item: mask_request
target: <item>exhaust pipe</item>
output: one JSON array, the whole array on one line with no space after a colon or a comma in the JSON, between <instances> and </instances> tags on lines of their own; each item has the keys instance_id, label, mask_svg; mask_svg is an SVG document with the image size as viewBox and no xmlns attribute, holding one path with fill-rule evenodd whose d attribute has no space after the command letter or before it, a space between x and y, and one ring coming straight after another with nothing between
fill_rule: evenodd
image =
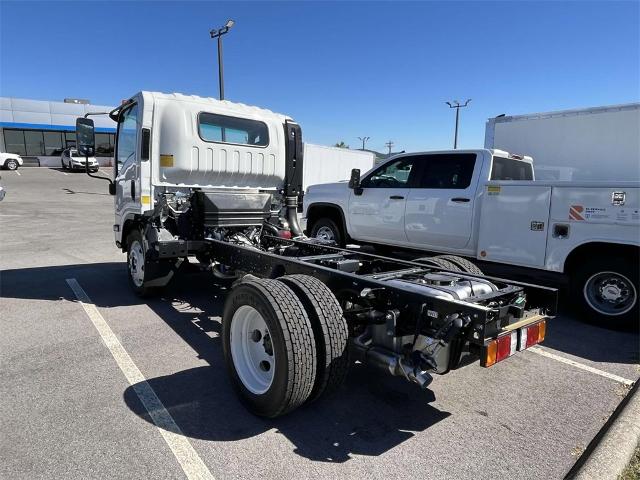
<instances>
[{"instance_id":1,"label":"exhaust pipe","mask_svg":"<svg viewBox=\"0 0 640 480\"><path fill-rule=\"evenodd\" d=\"M304 235L299 224L298 219L297 211L298 203L298 196L288 196L285 198L286 214L286 219L289 224L289 227L292 233L294 238L299 237Z\"/></svg>"},{"instance_id":2,"label":"exhaust pipe","mask_svg":"<svg viewBox=\"0 0 640 480\"><path fill-rule=\"evenodd\" d=\"M400 376L417 385L422 389L426 389L434 378L427 372L413 365L399 355L380 347L366 345L361 339L364 335L353 340L353 344L357 357L364 363L374 366L395 376Z\"/></svg>"}]
</instances>

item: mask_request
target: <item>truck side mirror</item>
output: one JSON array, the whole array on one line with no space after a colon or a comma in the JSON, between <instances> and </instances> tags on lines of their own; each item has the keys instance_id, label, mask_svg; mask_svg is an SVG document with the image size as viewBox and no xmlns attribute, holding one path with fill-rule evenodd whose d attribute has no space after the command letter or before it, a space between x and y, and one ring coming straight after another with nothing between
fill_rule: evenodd
<instances>
[{"instance_id":1,"label":"truck side mirror","mask_svg":"<svg viewBox=\"0 0 640 480\"><path fill-rule=\"evenodd\" d=\"M354 195L361 195L363 191L360 182L360 169L351 169L351 176L348 184L349 188L354 190Z\"/></svg>"},{"instance_id":2,"label":"truck side mirror","mask_svg":"<svg viewBox=\"0 0 640 480\"><path fill-rule=\"evenodd\" d=\"M350 189L359 189L360 187L360 169L355 168L351 170L351 174L348 186L349 186Z\"/></svg>"},{"instance_id":3,"label":"truck side mirror","mask_svg":"<svg viewBox=\"0 0 640 480\"><path fill-rule=\"evenodd\" d=\"M93 156L95 153L95 132L94 123L92 119L80 117L76 121L76 147L80 155L85 156Z\"/></svg>"}]
</instances>

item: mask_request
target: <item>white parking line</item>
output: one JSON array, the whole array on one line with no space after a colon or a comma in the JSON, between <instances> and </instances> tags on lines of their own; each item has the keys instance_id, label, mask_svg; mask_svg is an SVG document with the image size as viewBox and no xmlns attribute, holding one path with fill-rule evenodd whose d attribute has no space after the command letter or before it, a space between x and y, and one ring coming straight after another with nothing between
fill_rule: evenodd
<instances>
[{"instance_id":1,"label":"white parking line","mask_svg":"<svg viewBox=\"0 0 640 480\"><path fill-rule=\"evenodd\" d=\"M15 173L20 176L21 176L21 173L19 171L15 170Z\"/></svg>"},{"instance_id":2,"label":"white parking line","mask_svg":"<svg viewBox=\"0 0 640 480\"><path fill-rule=\"evenodd\" d=\"M603 371L552 353L538 346L533 346L527 350L537 354L575 367L610 379L629 386L633 385L635 382L631 380Z\"/></svg>"},{"instance_id":3,"label":"white parking line","mask_svg":"<svg viewBox=\"0 0 640 480\"><path fill-rule=\"evenodd\" d=\"M141 372L135 364L107 323L75 278L71 278L66 281L95 327L123 373L131 385L161 434L181 466L188 479L198 480L202 479L214 480L213 476L206 465L177 425Z\"/></svg>"}]
</instances>

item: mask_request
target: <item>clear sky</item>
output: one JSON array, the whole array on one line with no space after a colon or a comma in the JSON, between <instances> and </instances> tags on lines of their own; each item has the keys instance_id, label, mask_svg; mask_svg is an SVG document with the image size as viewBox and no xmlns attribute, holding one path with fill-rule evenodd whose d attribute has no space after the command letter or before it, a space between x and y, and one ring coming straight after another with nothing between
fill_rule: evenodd
<instances>
[{"instance_id":1,"label":"clear sky","mask_svg":"<svg viewBox=\"0 0 640 480\"><path fill-rule=\"evenodd\" d=\"M217 66L214 41L209 38L209 30L231 18L237 23L224 39L226 99L252 104L290 115L301 123L306 141L327 145L343 140L353 148L358 146L357 136L371 136L368 147L385 152L384 142L395 141L394 151L451 148L454 116L444 102L448 100L472 98L470 106L462 111L460 147L483 146L485 119L502 113L516 114L640 101L640 2L300 2L106 2L80 1L16 2L0 0L0 96L55 100L72 97L89 98L93 103L115 105L140 89L217 96Z\"/></svg>"}]
</instances>

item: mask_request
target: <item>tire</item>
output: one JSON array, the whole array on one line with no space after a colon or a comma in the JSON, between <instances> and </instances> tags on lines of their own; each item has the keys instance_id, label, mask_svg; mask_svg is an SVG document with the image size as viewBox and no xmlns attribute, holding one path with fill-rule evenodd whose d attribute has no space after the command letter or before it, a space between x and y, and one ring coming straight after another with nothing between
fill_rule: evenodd
<instances>
[{"instance_id":1,"label":"tire","mask_svg":"<svg viewBox=\"0 0 640 480\"><path fill-rule=\"evenodd\" d=\"M462 272L463 270L457 265L446 259L441 258L436 256L437 257L424 257L413 260L414 262L431 264L446 270Z\"/></svg>"},{"instance_id":2,"label":"tire","mask_svg":"<svg viewBox=\"0 0 640 480\"><path fill-rule=\"evenodd\" d=\"M129 283L135 294L143 298L155 295L171 280L176 273L185 263L179 259L166 259L151 261L148 262L141 231L136 228L131 232L127 238L127 267ZM136 269L132 268L135 262ZM134 273L134 269L138 274Z\"/></svg>"},{"instance_id":3,"label":"tire","mask_svg":"<svg viewBox=\"0 0 640 480\"><path fill-rule=\"evenodd\" d=\"M637 262L613 258L605 260L596 259L578 268L571 276L571 295L579 313L583 315L582 320L604 327L614 329L637 329L640 325L640 317L638 293L640 292L639 286L639 270Z\"/></svg>"},{"instance_id":4,"label":"tire","mask_svg":"<svg viewBox=\"0 0 640 480\"><path fill-rule=\"evenodd\" d=\"M289 412L303 404L310 397L316 375L316 350L312 326L301 302L285 284L276 280L253 279L241 281L233 288L225 303L222 323L223 351L227 368L233 385L241 400L250 411L259 416L273 418Z\"/></svg>"},{"instance_id":5,"label":"tire","mask_svg":"<svg viewBox=\"0 0 640 480\"><path fill-rule=\"evenodd\" d=\"M7 159L4 165L7 170L9 170L14 171L18 169L19 165L17 160L13 159Z\"/></svg>"},{"instance_id":6,"label":"tire","mask_svg":"<svg viewBox=\"0 0 640 480\"><path fill-rule=\"evenodd\" d=\"M333 240L340 247L344 247L346 244L344 234L339 226L330 218L320 218L313 224L310 237L319 238L326 240Z\"/></svg>"},{"instance_id":7,"label":"tire","mask_svg":"<svg viewBox=\"0 0 640 480\"><path fill-rule=\"evenodd\" d=\"M278 278L278 280L288 286L296 295L304 307L311 322L316 345L317 361L317 372L313 388L308 401L314 401L322 395L328 395L336 391L344 382L349 370L348 328L341 308L336 298L328 287L317 279L308 275L289 275Z\"/></svg>"},{"instance_id":8,"label":"tire","mask_svg":"<svg viewBox=\"0 0 640 480\"><path fill-rule=\"evenodd\" d=\"M480 268L470 261L464 258L458 256L450 255L443 255L435 258L439 258L450 262L456 265L464 272L477 275L484 275L483 271Z\"/></svg>"}]
</instances>

